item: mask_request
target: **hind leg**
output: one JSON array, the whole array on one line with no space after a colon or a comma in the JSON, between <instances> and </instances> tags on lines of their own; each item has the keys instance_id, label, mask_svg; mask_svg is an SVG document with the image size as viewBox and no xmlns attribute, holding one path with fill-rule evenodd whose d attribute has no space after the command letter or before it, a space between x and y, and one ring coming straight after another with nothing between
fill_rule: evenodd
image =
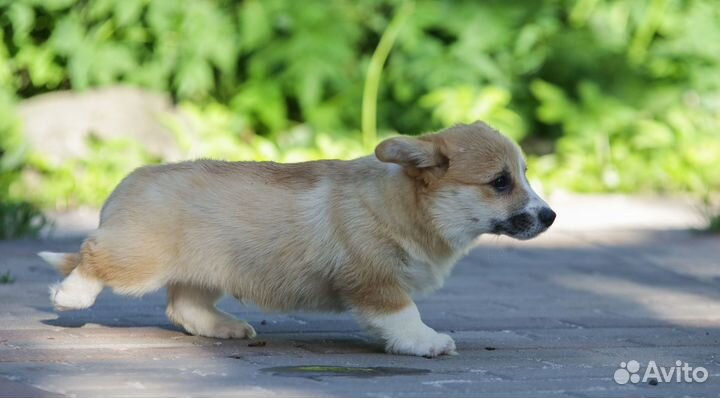
<instances>
[{"instance_id":1,"label":"hind leg","mask_svg":"<svg viewBox=\"0 0 720 398\"><path fill-rule=\"evenodd\" d=\"M62 311L88 308L93 305L97 296L103 290L103 283L98 279L83 272L82 268L76 268L61 282L50 287L50 292L51 300L56 310Z\"/></svg>"},{"instance_id":2,"label":"hind leg","mask_svg":"<svg viewBox=\"0 0 720 398\"><path fill-rule=\"evenodd\" d=\"M105 285L112 287L115 292L123 294L140 295L158 289L164 285L166 278L159 261L155 257L146 255L140 256L130 256L117 253L122 250L122 245L103 246L96 235L87 239L83 244L79 255L71 254L42 253L41 257L54 264L64 273L69 272L68 276L60 283L50 287L51 300L57 310L84 309L93 305L97 296Z\"/></svg>"},{"instance_id":3,"label":"hind leg","mask_svg":"<svg viewBox=\"0 0 720 398\"><path fill-rule=\"evenodd\" d=\"M215 304L222 295L221 291L215 289L201 288L184 284L170 284L168 288L168 299L167 314L172 322L182 327L188 332L194 335L217 338L254 338L256 333L252 326L245 321L236 319L216 308Z\"/></svg>"}]
</instances>

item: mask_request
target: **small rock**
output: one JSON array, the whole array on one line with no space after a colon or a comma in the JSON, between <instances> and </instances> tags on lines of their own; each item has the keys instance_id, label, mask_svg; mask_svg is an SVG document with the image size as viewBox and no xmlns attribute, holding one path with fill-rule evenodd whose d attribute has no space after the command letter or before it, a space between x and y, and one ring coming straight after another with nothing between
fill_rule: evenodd
<instances>
[{"instance_id":1,"label":"small rock","mask_svg":"<svg viewBox=\"0 0 720 398\"><path fill-rule=\"evenodd\" d=\"M33 152L43 154L43 159L53 165L61 165L69 159L85 159L90 151L88 137L93 136L106 140L122 138L133 140L141 144L148 153L167 161L182 160L182 152L173 133L162 120L169 117L177 120L185 127L189 128L181 111L173 105L172 100L169 96L128 86L110 86L81 92L69 91L58 91L38 95L20 102L17 109L29 147Z\"/></svg>"},{"instance_id":2,"label":"small rock","mask_svg":"<svg viewBox=\"0 0 720 398\"><path fill-rule=\"evenodd\" d=\"M248 347L265 347L267 343L265 342L267 341L256 341L248 343Z\"/></svg>"},{"instance_id":3,"label":"small rock","mask_svg":"<svg viewBox=\"0 0 720 398\"><path fill-rule=\"evenodd\" d=\"M487 346L489 347L485 347L485 350L489 351L493 351L496 350L496 347L495 347Z\"/></svg>"}]
</instances>

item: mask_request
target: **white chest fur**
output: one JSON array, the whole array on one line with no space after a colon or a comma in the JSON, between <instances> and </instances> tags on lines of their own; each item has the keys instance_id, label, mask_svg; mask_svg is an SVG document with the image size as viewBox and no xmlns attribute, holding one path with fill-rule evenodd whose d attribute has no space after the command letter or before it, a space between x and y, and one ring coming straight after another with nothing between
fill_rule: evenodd
<instances>
[{"instance_id":1,"label":"white chest fur","mask_svg":"<svg viewBox=\"0 0 720 398\"><path fill-rule=\"evenodd\" d=\"M405 241L400 243L408 256L407 268L403 274L404 281L410 289L410 293L414 295L420 295L427 294L442 287L457 261L466 252L458 253L446 258L439 259L430 257L424 249L413 243Z\"/></svg>"}]
</instances>

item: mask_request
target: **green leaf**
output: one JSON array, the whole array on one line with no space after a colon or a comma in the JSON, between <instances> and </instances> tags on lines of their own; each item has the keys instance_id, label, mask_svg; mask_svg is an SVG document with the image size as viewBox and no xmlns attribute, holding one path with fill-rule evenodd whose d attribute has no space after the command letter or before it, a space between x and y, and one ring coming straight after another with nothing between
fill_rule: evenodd
<instances>
[{"instance_id":1,"label":"green leaf","mask_svg":"<svg viewBox=\"0 0 720 398\"><path fill-rule=\"evenodd\" d=\"M246 51L251 51L257 48L266 42L271 37L272 31L272 26L263 2L258 0L250 0L244 2L240 10L240 46Z\"/></svg>"},{"instance_id":2,"label":"green leaf","mask_svg":"<svg viewBox=\"0 0 720 398\"><path fill-rule=\"evenodd\" d=\"M35 13L31 7L21 2L15 2L10 5L7 15L12 25L13 39L14 43L19 46L26 40L27 40L35 22Z\"/></svg>"},{"instance_id":3,"label":"green leaf","mask_svg":"<svg viewBox=\"0 0 720 398\"><path fill-rule=\"evenodd\" d=\"M212 70L209 64L204 59L195 58L183 62L179 67L177 75L174 80L174 83L177 88L178 94L182 97L196 97L201 96L208 92L212 86L213 82Z\"/></svg>"}]
</instances>

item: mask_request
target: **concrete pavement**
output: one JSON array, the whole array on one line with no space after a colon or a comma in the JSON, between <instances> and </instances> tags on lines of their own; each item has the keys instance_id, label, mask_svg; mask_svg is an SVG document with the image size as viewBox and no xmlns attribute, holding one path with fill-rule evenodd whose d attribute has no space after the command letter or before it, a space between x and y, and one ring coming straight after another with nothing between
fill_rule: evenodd
<instances>
[{"instance_id":1,"label":"concrete pavement","mask_svg":"<svg viewBox=\"0 0 720 398\"><path fill-rule=\"evenodd\" d=\"M54 239L0 242L0 274L10 270L16 282L0 285L0 396L152 397L211 396L344 396L376 397L441 396L720 396L720 237L692 233L683 228L697 223L690 210L676 203L598 199L605 206L576 200L559 200L558 227L535 241L523 242L491 237L481 238L481 245L460 263L443 289L417 302L424 319L432 328L452 334L461 355L436 359L383 355L381 344L368 338L349 315L299 314L266 314L224 298L220 307L251 322L259 334L255 340L218 340L189 336L168 322L164 315L164 291L137 300L104 292L91 310L55 314L47 298L47 286L59 277L34 254L39 250L76 251L80 239L59 234ZM705 383L648 380L620 385L613 380L617 370L620 380L631 361L638 361L642 377L651 360L668 373L678 360L708 370ZM596 220L585 225L576 219Z\"/></svg>"}]
</instances>

